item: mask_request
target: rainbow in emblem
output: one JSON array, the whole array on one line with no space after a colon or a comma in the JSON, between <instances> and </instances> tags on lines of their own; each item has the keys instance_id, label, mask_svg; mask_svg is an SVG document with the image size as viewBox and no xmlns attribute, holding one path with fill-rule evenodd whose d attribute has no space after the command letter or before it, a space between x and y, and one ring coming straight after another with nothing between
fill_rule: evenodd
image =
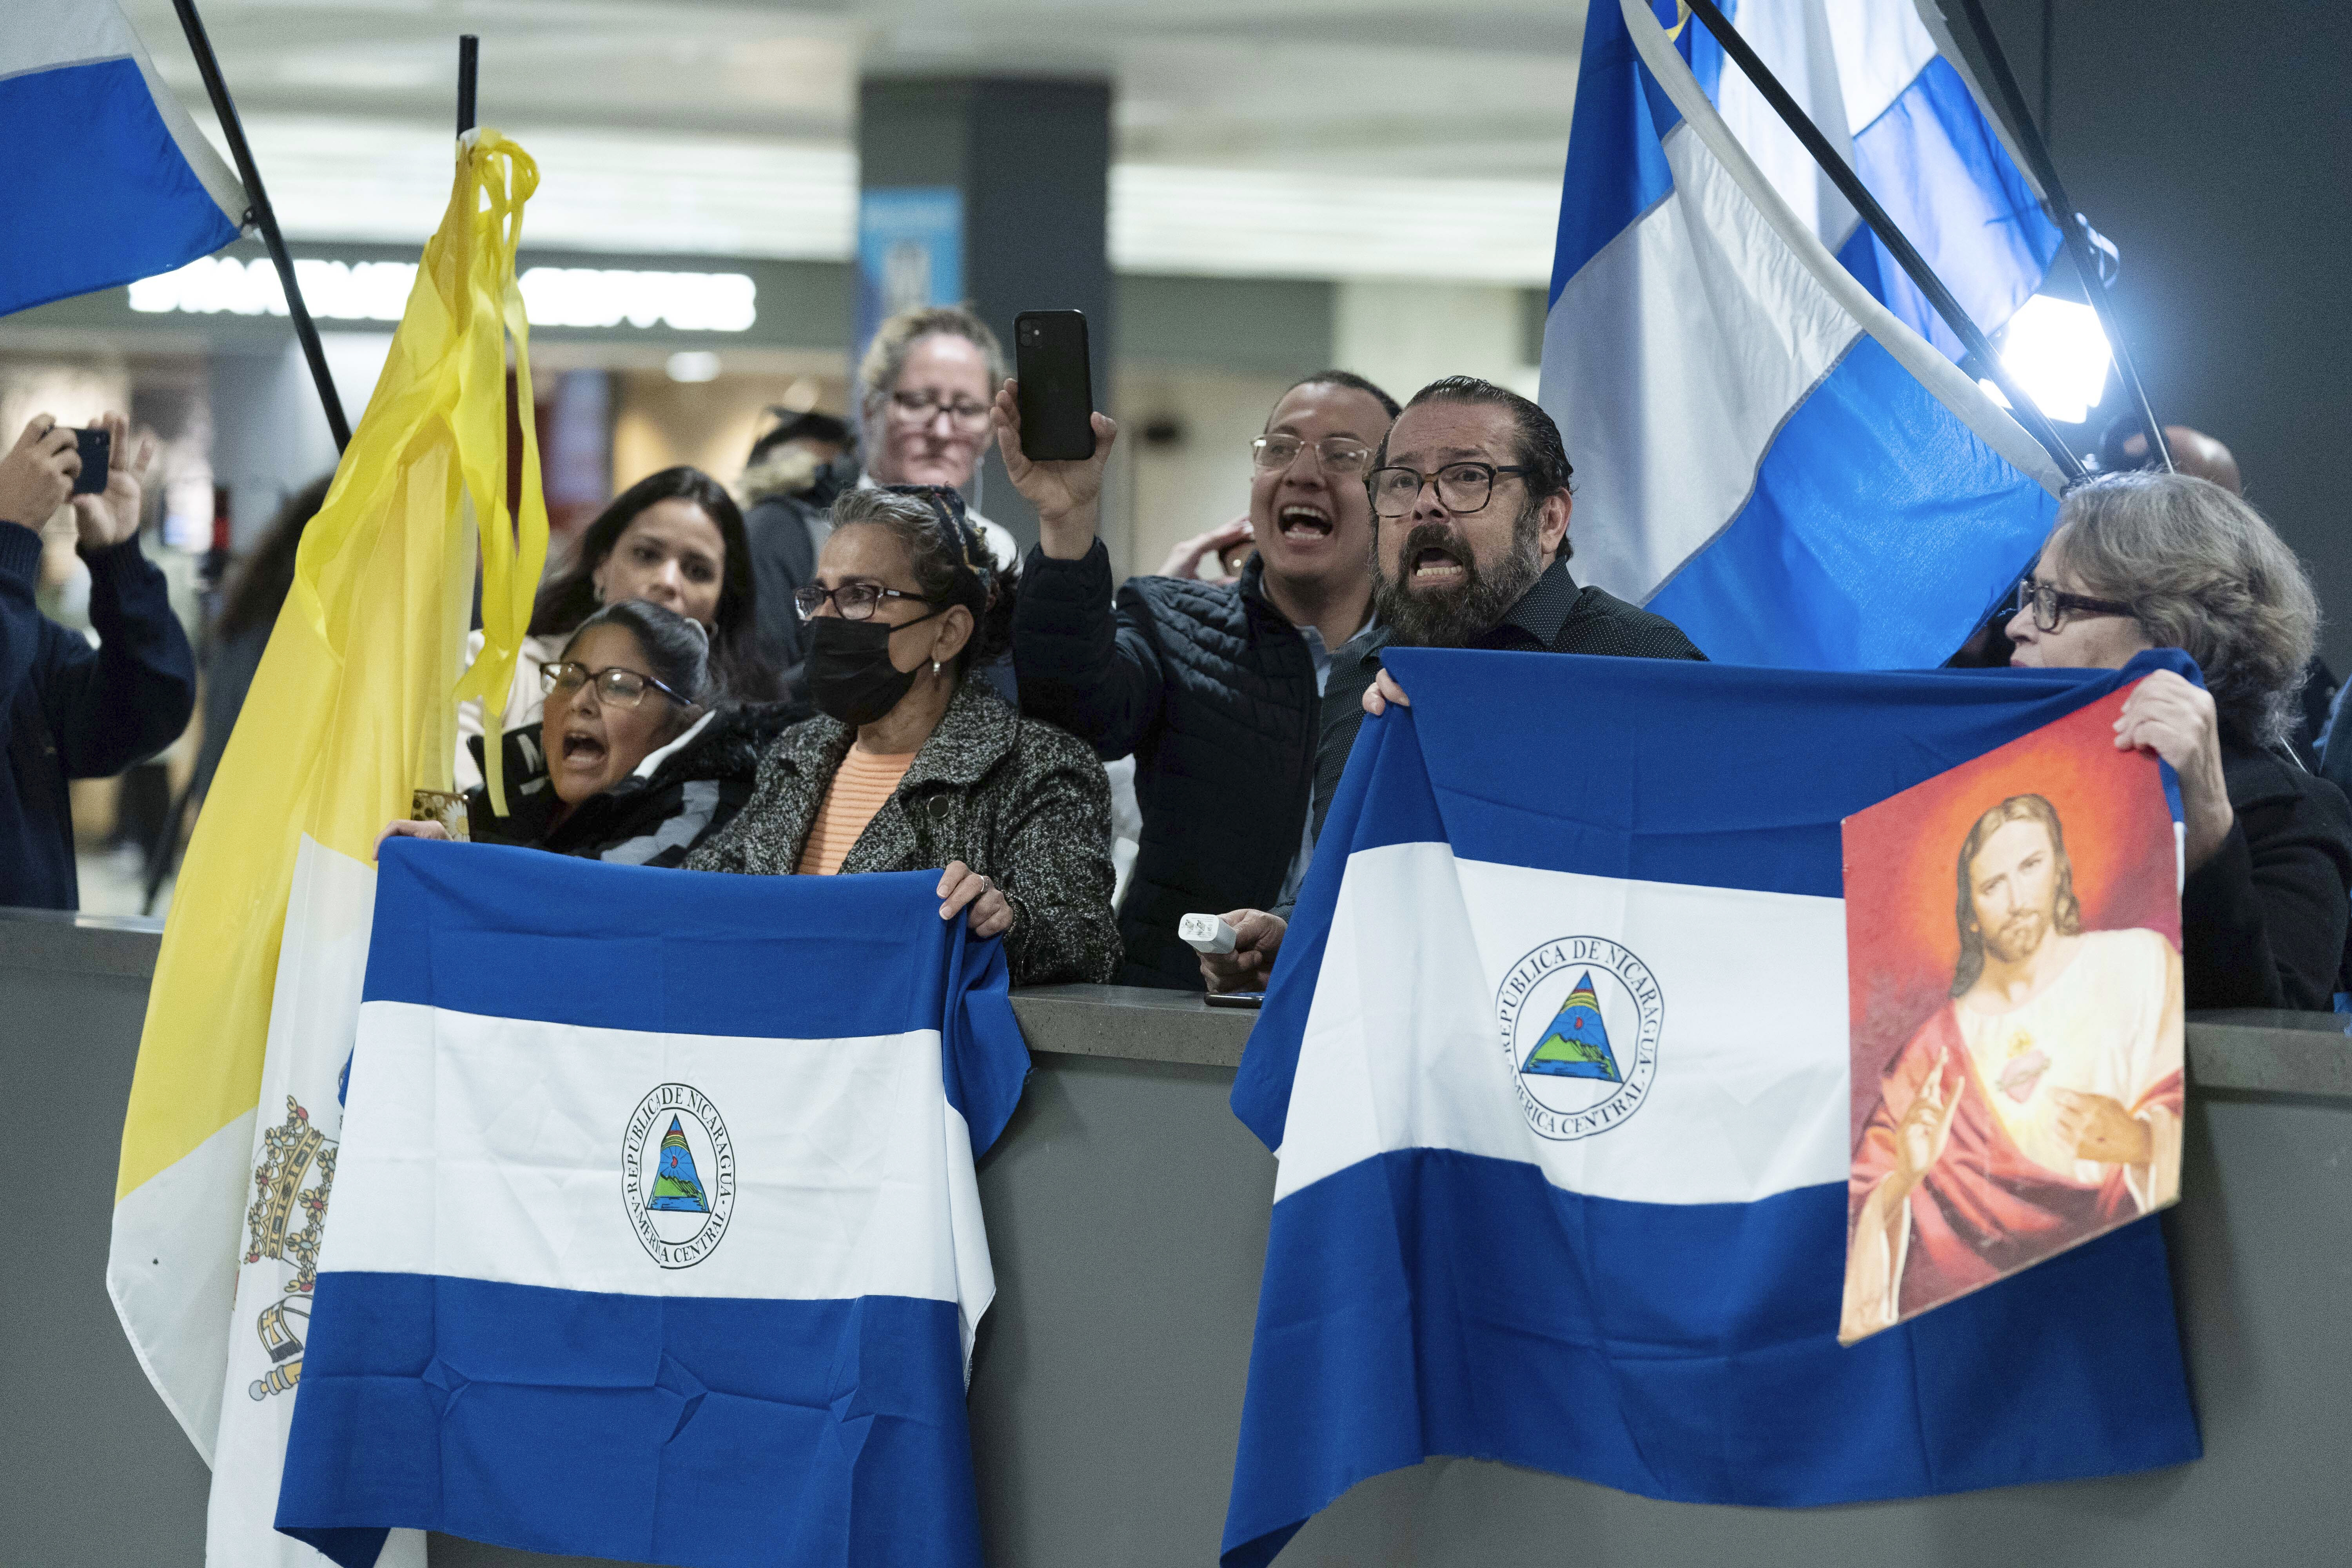
<instances>
[{"instance_id":1,"label":"rainbow in emblem","mask_svg":"<svg viewBox=\"0 0 2352 1568\"><path fill-rule=\"evenodd\" d=\"M682 1211L708 1214L709 1207L705 1191L699 1182L694 1159L678 1117L674 1116L670 1128L660 1142L654 1188L646 1205L648 1211Z\"/></svg>"},{"instance_id":2,"label":"rainbow in emblem","mask_svg":"<svg viewBox=\"0 0 2352 1568\"><path fill-rule=\"evenodd\" d=\"M1521 1072L1601 1079L1611 1082L1623 1081L1610 1045L1591 973L1587 972L1577 983L1523 1064Z\"/></svg>"}]
</instances>

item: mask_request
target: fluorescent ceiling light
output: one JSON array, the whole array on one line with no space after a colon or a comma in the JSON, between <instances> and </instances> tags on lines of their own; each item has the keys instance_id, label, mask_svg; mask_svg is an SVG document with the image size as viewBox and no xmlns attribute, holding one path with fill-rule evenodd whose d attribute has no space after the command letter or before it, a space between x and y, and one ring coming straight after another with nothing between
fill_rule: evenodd
<instances>
[{"instance_id":1,"label":"fluorescent ceiling light","mask_svg":"<svg viewBox=\"0 0 2352 1568\"><path fill-rule=\"evenodd\" d=\"M653 328L658 324L678 331L740 332L756 323L756 282L744 273L533 267L519 279L529 320L537 326ZM213 257L130 285L130 305L134 311L284 316L289 310L276 271L268 260ZM326 321L398 321L419 269L408 262L341 262L304 258L295 263L298 282L312 315Z\"/></svg>"},{"instance_id":2,"label":"fluorescent ceiling light","mask_svg":"<svg viewBox=\"0 0 2352 1568\"><path fill-rule=\"evenodd\" d=\"M719 354L706 351L686 351L669 354L666 365L667 375L672 382L688 383L706 383L716 379L720 373L721 363Z\"/></svg>"},{"instance_id":3,"label":"fluorescent ceiling light","mask_svg":"<svg viewBox=\"0 0 2352 1568\"><path fill-rule=\"evenodd\" d=\"M1118 272L1318 279L1421 279L1539 287L1549 279L1561 192L1558 179L1446 179L1121 162L1111 169L1108 252ZM526 211L525 236L532 247L847 262L854 257L859 169L853 151L837 145L685 133L512 127L510 132L539 162L542 183ZM418 244L441 222L449 190L449 140L443 126L307 115L255 114L245 120L286 232L299 239Z\"/></svg>"}]
</instances>

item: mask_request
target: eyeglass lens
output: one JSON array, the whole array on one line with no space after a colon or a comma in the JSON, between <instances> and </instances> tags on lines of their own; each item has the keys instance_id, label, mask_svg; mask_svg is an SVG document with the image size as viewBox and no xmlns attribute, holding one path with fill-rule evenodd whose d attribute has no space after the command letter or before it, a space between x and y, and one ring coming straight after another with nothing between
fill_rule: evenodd
<instances>
[{"instance_id":1,"label":"eyeglass lens","mask_svg":"<svg viewBox=\"0 0 2352 1568\"><path fill-rule=\"evenodd\" d=\"M890 395L894 411L909 422L920 425L931 422L943 411L953 423L961 427L975 427L987 422L988 405L964 399L947 401L933 390L898 391Z\"/></svg>"},{"instance_id":2,"label":"eyeglass lens","mask_svg":"<svg viewBox=\"0 0 2352 1568\"><path fill-rule=\"evenodd\" d=\"M850 583L830 590L812 584L795 591L794 599L803 619L816 617L829 599L844 619L861 620L871 618L884 593L878 585L866 583Z\"/></svg>"},{"instance_id":3,"label":"eyeglass lens","mask_svg":"<svg viewBox=\"0 0 2352 1568\"><path fill-rule=\"evenodd\" d=\"M1449 511L1466 513L1482 510L1490 499L1495 471L1482 463L1450 464L1436 474L1437 497ZM1378 470L1370 479L1375 510L1383 516L1395 517L1410 513L1424 482L1424 476L1412 468L1391 468Z\"/></svg>"},{"instance_id":4,"label":"eyeglass lens","mask_svg":"<svg viewBox=\"0 0 2352 1568\"><path fill-rule=\"evenodd\" d=\"M593 679L598 701L628 710L639 706L651 685L646 678L632 671L614 668L593 673ZM570 695L593 678L587 668L574 662L544 667L541 673L542 686L548 696Z\"/></svg>"},{"instance_id":5,"label":"eyeglass lens","mask_svg":"<svg viewBox=\"0 0 2352 1568\"><path fill-rule=\"evenodd\" d=\"M1312 445L1321 467L1329 474L1350 477L1364 472L1373 455L1370 448L1339 437L1327 437ZM1270 470L1288 468L1308 444L1294 435L1273 435L1254 438L1252 445L1256 468Z\"/></svg>"}]
</instances>

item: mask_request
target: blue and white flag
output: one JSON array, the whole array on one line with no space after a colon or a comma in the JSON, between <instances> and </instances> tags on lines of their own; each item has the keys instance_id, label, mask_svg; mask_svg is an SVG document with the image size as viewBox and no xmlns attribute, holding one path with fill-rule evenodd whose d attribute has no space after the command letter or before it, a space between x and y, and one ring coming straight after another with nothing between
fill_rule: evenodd
<instances>
[{"instance_id":1,"label":"blue and white flag","mask_svg":"<svg viewBox=\"0 0 2352 1568\"><path fill-rule=\"evenodd\" d=\"M394 842L385 847L334 1187L281 1488L278 1525L347 1566L372 1563L387 1526L415 1526L531 1551L687 1564L980 1565L978 1519L964 1399L971 1336L994 1291L972 1164L1002 1130L1020 1094L1028 1058L1009 1008L1002 949L939 917L935 874L751 879L625 868L525 851Z\"/></svg>"},{"instance_id":2,"label":"blue and white flag","mask_svg":"<svg viewBox=\"0 0 2352 1568\"><path fill-rule=\"evenodd\" d=\"M2032 557L2053 517L2059 474L2045 451L1950 361L1958 348L1872 235L1697 20L1658 0L1664 24L1638 0L1599 0L1588 13L1543 354L1541 402L1559 424L1579 472L1577 561L1590 581L1675 620L1713 659L1802 668L1931 667L1953 653ZM1969 85L1927 1L1749 0L1727 11L1984 329L1995 331L2037 287L2060 239Z\"/></svg>"},{"instance_id":3,"label":"blue and white flag","mask_svg":"<svg viewBox=\"0 0 2352 1568\"><path fill-rule=\"evenodd\" d=\"M7 222L0 226L0 315L168 271L236 239L247 204L240 184L166 86L115 0L40 0L13 7L0 32L0 145L11 149Z\"/></svg>"},{"instance_id":4,"label":"blue and white flag","mask_svg":"<svg viewBox=\"0 0 2352 1568\"><path fill-rule=\"evenodd\" d=\"M1233 1090L1233 1107L1280 1161L1223 1561L1230 1568L1267 1563L1304 1521L1359 1480L1441 1454L1497 1459L1669 1500L1757 1506L1817 1506L2116 1473L2182 1462L2199 1455L2158 1226L2144 1219L1844 1349L1838 1344L1853 1154L1841 818L2045 725L2159 667L2194 674L2180 654L2145 655L2129 670L1835 674L1606 658L1391 649L1386 658L1414 702L1364 726ZM1617 1074L1572 1107L1527 1087L1517 1047L1548 1045L1543 1021L1608 1020ZM1531 964L1545 973L1545 1008L1526 1006Z\"/></svg>"}]
</instances>

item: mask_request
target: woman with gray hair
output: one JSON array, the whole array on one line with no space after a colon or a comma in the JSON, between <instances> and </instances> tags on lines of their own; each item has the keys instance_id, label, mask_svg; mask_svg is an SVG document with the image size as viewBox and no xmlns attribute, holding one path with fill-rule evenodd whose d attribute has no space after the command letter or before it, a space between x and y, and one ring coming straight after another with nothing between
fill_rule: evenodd
<instances>
[{"instance_id":1,"label":"woman with gray hair","mask_svg":"<svg viewBox=\"0 0 2352 1568\"><path fill-rule=\"evenodd\" d=\"M796 695L803 689L807 627L793 610L793 596L814 574L816 556L832 527L830 507L845 490L895 485L939 486L968 492L992 438L988 409L1006 374L1003 353L992 329L968 307L950 305L903 310L882 321L858 366L860 444L822 469L806 489L772 499L746 518L758 597L762 651ZM1017 549L1008 531L975 513L967 514L999 566L1017 567Z\"/></svg>"},{"instance_id":2,"label":"woman with gray hair","mask_svg":"<svg viewBox=\"0 0 2352 1568\"><path fill-rule=\"evenodd\" d=\"M1008 645L1015 586L1012 574L995 563L952 489L896 487L852 490L839 497L815 574L795 600L809 631L807 689L821 716L786 730L761 760L754 795L727 830L706 841L688 861L689 868L737 873L823 875L875 871L939 870L940 918L966 920L974 938L1003 937L1013 983L1106 982L1118 967L1121 942L1112 911L1109 786L1092 750L1064 731L1016 712L973 673Z\"/></svg>"},{"instance_id":3,"label":"woman with gray hair","mask_svg":"<svg viewBox=\"0 0 2352 1568\"><path fill-rule=\"evenodd\" d=\"M2118 668L2145 648L2179 647L2198 662L2205 688L2163 670L2135 686L2116 724L2116 746L2154 752L2176 769L2184 809L2186 880L2181 897L2186 1004L2189 1008L2258 1007L2328 1010L2344 962L2352 878L2352 811L2336 787L2305 772L2284 744L2320 623L2317 602L2297 559L2251 505L2210 481L2174 473L2132 472L2103 476L2071 491L2006 628L2019 667Z\"/></svg>"}]
</instances>

